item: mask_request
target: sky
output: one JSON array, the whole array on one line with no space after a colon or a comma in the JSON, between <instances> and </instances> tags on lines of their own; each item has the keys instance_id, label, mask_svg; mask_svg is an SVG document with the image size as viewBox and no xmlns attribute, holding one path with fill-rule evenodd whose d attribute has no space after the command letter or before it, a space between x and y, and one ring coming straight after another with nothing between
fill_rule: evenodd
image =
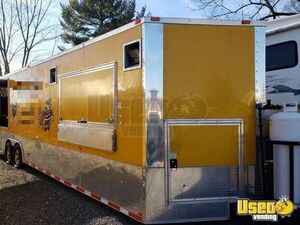
<instances>
[{"instance_id":1,"label":"sky","mask_svg":"<svg viewBox=\"0 0 300 225\"><path fill-rule=\"evenodd\" d=\"M147 7L147 11L151 11L151 12L153 16L170 17L191 17L196 18L194 17L199 17L199 13L194 12L191 10L193 7L191 0L136 0L136 7L138 12L145 4ZM67 0L61 0L60 1L60 2L65 3L69 1ZM60 0L55 0L55 1L59 1Z\"/></svg>"},{"instance_id":2,"label":"sky","mask_svg":"<svg viewBox=\"0 0 300 225\"><path fill-rule=\"evenodd\" d=\"M170 17L195 18L201 18L205 19L209 15L209 11L205 12L204 10L203 12L192 10L196 6L191 2L194 0L136 0L136 11L140 11L143 6L146 6L147 12L151 12L151 16ZM58 36L61 32L61 27L59 21L61 14L61 8L60 3L66 4L70 0L52 0L53 2L52 6L48 14L46 23L55 27L51 33L57 32L56 33ZM35 49L35 55L39 55L38 61L43 59L48 58L55 54L59 53L57 46L64 46L68 48L72 46L64 44L60 38L58 38L54 41L50 41ZM11 66L11 70L14 71L20 68L20 60L14 60ZM238 1L228 0L224 2L226 2L227 6L235 6ZM281 2L285 2L285 0Z\"/></svg>"},{"instance_id":3,"label":"sky","mask_svg":"<svg viewBox=\"0 0 300 225\"><path fill-rule=\"evenodd\" d=\"M190 0L136 0L136 10L140 11L142 7L146 5L147 9L147 12L151 12L151 16L172 17L179 17L190 18L201 17L199 12L192 11L193 6ZM37 47L35 51L37 55L41 56L36 60L38 61L50 57L60 52L56 46L59 45L61 46L65 44L60 40L55 40L57 41L52 41L45 43L41 46ZM59 21L61 10L60 3L68 3L69 0L53 0L53 4L50 10L47 23L56 25L57 29L60 29ZM20 69L20 59L15 59L11 64L11 70L12 72ZM60 32L57 30L54 32ZM71 46L67 46L68 48Z\"/></svg>"},{"instance_id":4,"label":"sky","mask_svg":"<svg viewBox=\"0 0 300 225\"><path fill-rule=\"evenodd\" d=\"M148 11L152 12L152 16L171 17L179 17L190 18L201 17L200 13L198 12L193 11L193 6L190 0L136 0L136 5L139 10L142 6L146 5Z\"/></svg>"}]
</instances>

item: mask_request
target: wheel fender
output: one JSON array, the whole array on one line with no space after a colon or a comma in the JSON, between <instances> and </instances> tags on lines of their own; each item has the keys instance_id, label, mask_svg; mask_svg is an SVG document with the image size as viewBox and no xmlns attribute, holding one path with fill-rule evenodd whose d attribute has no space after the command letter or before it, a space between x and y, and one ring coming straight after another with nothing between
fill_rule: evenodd
<instances>
[{"instance_id":1,"label":"wheel fender","mask_svg":"<svg viewBox=\"0 0 300 225\"><path fill-rule=\"evenodd\" d=\"M13 148L14 148L15 144L18 144L20 146L22 158L24 162L25 160L25 156L23 147L20 141L12 138L8 138L6 142L4 143L7 143L7 141L10 141Z\"/></svg>"}]
</instances>

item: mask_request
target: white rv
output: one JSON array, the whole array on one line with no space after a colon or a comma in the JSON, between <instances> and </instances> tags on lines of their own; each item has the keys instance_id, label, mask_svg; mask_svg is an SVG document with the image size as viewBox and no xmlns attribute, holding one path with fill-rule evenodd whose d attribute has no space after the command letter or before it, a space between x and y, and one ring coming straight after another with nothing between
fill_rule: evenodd
<instances>
[{"instance_id":1,"label":"white rv","mask_svg":"<svg viewBox=\"0 0 300 225\"><path fill-rule=\"evenodd\" d=\"M266 87L267 99L271 100L273 104L283 105L284 102L289 102L296 101L300 104L300 65L299 61L300 43L300 14L287 17L280 19L274 20L267 23L266 40Z\"/></svg>"}]
</instances>

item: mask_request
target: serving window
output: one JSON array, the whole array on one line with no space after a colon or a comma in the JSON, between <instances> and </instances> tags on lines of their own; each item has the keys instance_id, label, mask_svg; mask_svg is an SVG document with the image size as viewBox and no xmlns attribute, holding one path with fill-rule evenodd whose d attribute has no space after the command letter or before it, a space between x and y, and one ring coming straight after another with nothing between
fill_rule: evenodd
<instances>
[{"instance_id":1,"label":"serving window","mask_svg":"<svg viewBox=\"0 0 300 225\"><path fill-rule=\"evenodd\" d=\"M67 73L59 76L59 113L60 121L58 125L58 140L107 151L116 151L115 140L115 130L117 122L117 107L117 66L116 62L111 62L113 63L104 64L93 67Z\"/></svg>"},{"instance_id":2,"label":"serving window","mask_svg":"<svg viewBox=\"0 0 300 225\"><path fill-rule=\"evenodd\" d=\"M141 43L140 39L129 43L126 43L123 47L123 69L125 70L129 70L136 69L141 67Z\"/></svg>"},{"instance_id":3,"label":"serving window","mask_svg":"<svg viewBox=\"0 0 300 225\"><path fill-rule=\"evenodd\" d=\"M86 74L78 76L70 77L61 80L61 118L65 120L83 122L93 122L106 123L113 118L113 69L107 69L107 70L99 71Z\"/></svg>"},{"instance_id":4,"label":"serving window","mask_svg":"<svg viewBox=\"0 0 300 225\"><path fill-rule=\"evenodd\" d=\"M49 76L49 83L52 84L56 84L57 73L57 69L58 68L54 67L50 69Z\"/></svg>"}]
</instances>

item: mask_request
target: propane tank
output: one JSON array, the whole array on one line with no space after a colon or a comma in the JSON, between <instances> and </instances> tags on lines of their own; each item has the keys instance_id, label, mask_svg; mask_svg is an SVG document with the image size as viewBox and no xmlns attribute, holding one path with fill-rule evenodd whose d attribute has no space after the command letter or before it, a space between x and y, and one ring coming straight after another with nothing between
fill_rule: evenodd
<instances>
[{"instance_id":1,"label":"propane tank","mask_svg":"<svg viewBox=\"0 0 300 225\"><path fill-rule=\"evenodd\" d=\"M294 203L299 205L300 201L300 146L294 146L294 176L290 177L289 145L273 145L274 167L274 196L276 200L283 196L290 196L290 179L294 179ZM273 114L270 118L270 137L271 141L279 141L296 142L300 142L300 113L298 113L298 105L296 101L291 103L285 103L283 108L283 112Z\"/></svg>"}]
</instances>

